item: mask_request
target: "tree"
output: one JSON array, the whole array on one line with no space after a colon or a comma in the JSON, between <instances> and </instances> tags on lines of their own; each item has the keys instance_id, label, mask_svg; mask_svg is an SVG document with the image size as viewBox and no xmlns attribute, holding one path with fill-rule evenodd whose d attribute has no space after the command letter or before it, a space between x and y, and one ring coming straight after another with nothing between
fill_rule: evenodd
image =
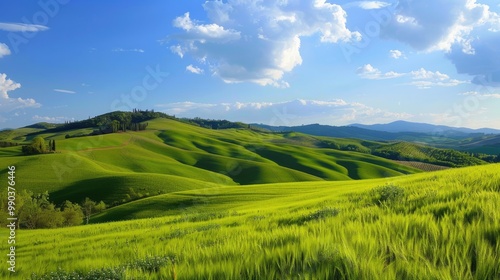
<instances>
[{"instance_id":1,"label":"tree","mask_svg":"<svg viewBox=\"0 0 500 280\"><path fill-rule=\"evenodd\" d=\"M21 221L22 222L23 222L22 218L24 209L24 204L25 206L26 202L31 200L33 193L24 189L22 191L17 193L16 196L16 202L15 200L18 219L17 227L20 228Z\"/></svg>"},{"instance_id":2,"label":"tree","mask_svg":"<svg viewBox=\"0 0 500 280\"><path fill-rule=\"evenodd\" d=\"M13 205L15 209L13 212L17 219L17 228L19 229L20 222L23 222L21 214L23 210L26 199L31 199L32 194L25 189L24 189L16 193L15 202L14 200L15 205ZM4 222L8 218L13 217L9 215L10 212L8 208L9 207L8 192L0 192L0 217Z\"/></svg>"},{"instance_id":3,"label":"tree","mask_svg":"<svg viewBox=\"0 0 500 280\"><path fill-rule=\"evenodd\" d=\"M47 146L44 139L41 137L35 137L32 142L32 146L37 152L38 153L46 153L47 151Z\"/></svg>"},{"instance_id":4,"label":"tree","mask_svg":"<svg viewBox=\"0 0 500 280\"><path fill-rule=\"evenodd\" d=\"M55 152L56 150L56 145L55 140L52 140L52 151Z\"/></svg>"},{"instance_id":5,"label":"tree","mask_svg":"<svg viewBox=\"0 0 500 280\"><path fill-rule=\"evenodd\" d=\"M90 217L92 214L96 206L96 203L90 199L91 198L86 197L82 204L82 209L86 220L86 224L90 223L89 222Z\"/></svg>"},{"instance_id":6,"label":"tree","mask_svg":"<svg viewBox=\"0 0 500 280\"><path fill-rule=\"evenodd\" d=\"M105 203L102 201L100 201L97 205L96 203L95 209L95 213L99 213L103 212L107 208Z\"/></svg>"},{"instance_id":7,"label":"tree","mask_svg":"<svg viewBox=\"0 0 500 280\"><path fill-rule=\"evenodd\" d=\"M120 122L116 120L113 120L112 123L112 132L115 133L118 131L120 124Z\"/></svg>"},{"instance_id":8,"label":"tree","mask_svg":"<svg viewBox=\"0 0 500 280\"><path fill-rule=\"evenodd\" d=\"M21 224L27 228L31 229L40 228L53 228L61 226L63 223L63 218L61 213L53 204L49 202L49 196L48 191L37 195L32 195L25 200L22 210L18 215Z\"/></svg>"},{"instance_id":9,"label":"tree","mask_svg":"<svg viewBox=\"0 0 500 280\"><path fill-rule=\"evenodd\" d=\"M89 220L92 214L100 213L106 209L106 204L102 201L98 202L100 203L96 203L96 202L91 200L90 198L86 197L82 204L82 208L85 219L87 225L89 222Z\"/></svg>"},{"instance_id":10,"label":"tree","mask_svg":"<svg viewBox=\"0 0 500 280\"><path fill-rule=\"evenodd\" d=\"M31 154L40 154L47 153L47 151L48 149L44 139L41 137L35 137L32 141L30 145L24 146L22 148L23 153L26 154L30 155Z\"/></svg>"},{"instance_id":11,"label":"tree","mask_svg":"<svg viewBox=\"0 0 500 280\"><path fill-rule=\"evenodd\" d=\"M81 206L75 203L73 203L69 201L65 201L62 206L63 212L62 210L63 224L65 226L69 226L78 225L82 224L84 217L84 215Z\"/></svg>"}]
</instances>

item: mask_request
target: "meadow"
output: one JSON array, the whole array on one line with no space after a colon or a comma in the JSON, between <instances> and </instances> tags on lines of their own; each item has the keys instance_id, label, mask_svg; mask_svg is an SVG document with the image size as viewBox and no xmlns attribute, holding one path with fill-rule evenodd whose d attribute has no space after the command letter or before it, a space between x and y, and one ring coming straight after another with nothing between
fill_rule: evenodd
<instances>
[{"instance_id":1,"label":"meadow","mask_svg":"<svg viewBox=\"0 0 500 280\"><path fill-rule=\"evenodd\" d=\"M429 172L422 171L441 169L435 166L393 161L362 152L344 151L324 147L325 141L368 148L380 147L380 143L359 140L320 138L297 133L268 133L244 129L211 130L168 119L149 120L148 130L82 137L66 138L68 134L81 135L82 130L51 132L29 128L45 138L57 141L57 153L22 157L19 147L0 148L0 172L5 179L8 165L16 166L16 186L36 192L49 191L51 200L59 204L68 199L77 203L85 197L108 204L108 209L91 217L90 224L56 229L16 230L16 274L0 269L0 278L7 279L500 279L500 164L494 164ZM4 139L27 140L26 131L13 131L0 135ZM8 252L8 242L0 242L0 251ZM8 236L8 229L2 226L1 235ZM391 148L398 144L388 143Z\"/></svg>"},{"instance_id":2,"label":"meadow","mask_svg":"<svg viewBox=\"0 0 500 280\"><path fill-rule=\"evenodd\" d=\"M220 186L213 188L184 191L147 198L110 209L94 218L95 221L113 219L120 210L128 211L127 219L142 219L47 230L18 230L18 270L16 277L38 279L498 279L500 275L500 184L499 165L488 165L391 178L356 181L287 183L245 186ZM0 275L6 279L12 276L3 269ZM0 247L2 251L8 250L4 241Z\"/></svg>"}]
</instances>

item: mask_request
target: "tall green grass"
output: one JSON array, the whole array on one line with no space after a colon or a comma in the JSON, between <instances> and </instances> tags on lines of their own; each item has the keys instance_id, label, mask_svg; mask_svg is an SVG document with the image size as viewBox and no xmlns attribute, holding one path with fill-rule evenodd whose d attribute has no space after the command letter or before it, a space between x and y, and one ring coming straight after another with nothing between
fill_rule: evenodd
<instances>
[{"instance_id":1,"label":"tall green grass","mask_svg":"<svg viewBox=\"0 0 500 280\"><path fill-rule=\"evenodd\" d=\"M136 217L157 216L161 217L49 230L18 230L18 272L14 277L39 279L43 274L51 280L49 273L60 276L79 275L84 278L114 275L119 279L500 279L500 181L499 164L391 178L359 181L294 183L245 186L222 186L209 189L190 190L145 199L126 204L130 215L137 213ZM3 270L0 274L5 280L14 276ZM4 241L0 246L0 250L6 251L7 245ZM93 220L104 219L105 212Z\"/></svg>"}]
</instances>

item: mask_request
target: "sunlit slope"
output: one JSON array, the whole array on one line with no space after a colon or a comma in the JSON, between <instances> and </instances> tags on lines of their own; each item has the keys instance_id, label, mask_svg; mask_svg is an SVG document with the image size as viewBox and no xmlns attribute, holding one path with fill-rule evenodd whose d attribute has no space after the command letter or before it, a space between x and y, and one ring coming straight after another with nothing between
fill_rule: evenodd
<instances>
[{"instance_id":1,"label":"sunlit slope","mask_svg":"<svg viewBox=\"0 0 500 280\"><path fill-rule=\"evenodd\" d=\"M361 153L340 151L316 147L312 137L300 134L279 134L265 133L244 129L213 130L199 127L169 119L156 119L149 122L148 130L137 132L132 131L95 136L77 137L65 139L65 135L72 132L64 131L45 135L49 138L57 140L57 153L31 156L22 156L20 147L0 148L0 166L16 165L19 184L36 193L49 191L56 202L60 202L65 199L80 200L86 196L115 205L127 199L126 195L132 187L134 191L149 196L183 189L175 186L187 185L184 189L196 189L202 187L204 182L222 185L239 185L291 182L348 180L356 179L382 178L418 172L420 170L397 164L392 161ZM183 184L183 178L191 179ZM20 133L12 133L18 137Z\"/></svg>"},{"instance_id":2,"label":"sunlit slope","mask_svg":"<svg viewBox=\"0 0 500 280\"><path fill-rule=\"evenodd\" d=\"M211 155L217 155L236 160L243 160L268 164L273 164L312 175L325 180L338 180L378 178L418 172L417 168L409 168L381 158L361 153L336 151L329 149L321 149L315 146L314 139L306 135L295 136L276 134L270 134L260 133L248 130L208 130L190 126L170 120L158 120L157 127L169 127L157 135L167 144L184 150L191 151L205 152ZM257 181L248 182L239 183L265 183L265 180L261 182ZM362 165L366 172L358 172ZM211 166L205 166L208 170Z\"/></svg>"},{"instance_id":3,"label":"sunlit slope","mask_svg":"<svg viewBox=\"0 0 500 280\"><path fill-rule=\"evenodd\" d=\"M98 201L102 200L109 205L119 204L126 200L130 200L131 190L144 196L149 196L190 189L211 187L216 185L205 181L176 176L152 173L115 172L108 169L86 157L77 153L67 154L60 153L40 156L23 156L0 158L0 162L4 163L5 168L1 170L1 174L6 174L8 165L16 166L16 184L19 191L26 189L36 193L49 192L52 200L58 204L66 200L78 202L88 197ZM224 176L217 177L217 174L206 173L216 181L228 183L230 180L219 180Z\"/></svg>"},{"instance_id":4,"label":"sunlit slope","mask_svg":"<svg viewBox=\"0 0 500 280\"><path fill-rule=\"evenodd\" d=\"M22 241L17 252L23 258L18 265L18 277L29 278L32 272L38 275L57 271L61 277L70 272L88 273L92 268L97 275L119 275L123 279L460 279L498 279L500 275L500 180L499 165L488 165L381 179L354 181L287 183L244 186L227 186L178 192L144 199L113 208L93 218L93 222L101 222L121 216L132 218L163 216L158 218L109 223L50 230L18 231L18 240ZM7 243L1 243L0 250L7 250ZM2 271L1 275L7 277L8 271Z\"/></svg>"},{"instance_id":5,"label":"sunlit slope","mask_svg":"<svg viewBox=\"0 0 500 280\"><path fill-rule=\"evenodd\" d=\"M329 199L342 194L351 193L389 184L396 185L408 186L412 192L423 192L422 196L437 197L439 192L439 196L443 198L447 195L455 196L454 188L460 185L463 192L473 192L479 188L485 187L489 190L500 192L500 173L496 172L500 164L440 171L429 173L414 174L410 176L374 179L360 181L314 182L287 183L240 186L221 186L204 189L196 189L167 194L143 199L131 202L109 209L93 218L93 222L104 222L157 217L162 216L179 215L188 210L197 212L225 210L229 207L240 210L247 210L264 208L269 209L293 208L297 206L306 204L310 207L314 207ZM408 204L409 208L414 207Z\"/></svg>"}]
</instances>

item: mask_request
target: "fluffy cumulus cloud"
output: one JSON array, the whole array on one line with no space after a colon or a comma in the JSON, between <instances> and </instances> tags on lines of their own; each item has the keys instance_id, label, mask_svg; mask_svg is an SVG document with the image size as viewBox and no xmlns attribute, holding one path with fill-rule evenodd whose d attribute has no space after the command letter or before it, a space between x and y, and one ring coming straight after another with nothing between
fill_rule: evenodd
<instances>
[{"instance_id":1,"label":"fluffy cumulus cloud","mask_svg":"<svg viewBox=\"0 0 500 280\"><path fill-rule=\"evenodd\" d=\"M381 36L387 38L391 38L408 44L418 50L424 50L428 51L439 50L450 51L453 44L459 44L465 52L470 52L470 33L476 28L485 25L490 24L495 21L498 15L490 11L488 5L478 3L474 0L421 0L417 1L409 0L399 0L397 5L388 23L383 26Z\"/></svg>"},{"instance_id":2,"label":"fluffy cumulus cloud","mask_svg":"<svg viewBox=\"0 0 500 280\"><path fill-rule=\"evenodd\" d=\"M387 79L397 78L402 76L406 74L402 73L398 73L393 71L388 71L390 72L383 73L378 69L374 67L370 64L367 64L363 66L358 68L356 72L361 77L365 79L370 79L374 80Z\"/></svg>"},{"instance_id":3,"label":"fluffy cumulus cloud","mask_svg":"<svg viewBox=\"0 0 500 280\"><path fill-rule=\"evenodd\" d=\"M0 58L2 58L3 57L11 54L11 52L9 48L6 44L0 43Z\"/></svg>"},{"instance_id":4,"label":"fluffy cumulus cloud","mask_svg":"<svg viewBox=\"0 0 500 280\"><path fill-rule=\"evenodd\" d=\"M21 84L15 82L10 79L8 79L6 74L0 73L0 97L3 99L7 99L9 98L8 93L10 91L12 91L17 89L21 87Z\"/></svg>"},{"instance_id":5,"label":"fluffy cumulus cloud","mask_svg":"<svg viewBox=\"0 0 500 280\"><path fill-rule=\"evenodd\" d=\"M346 26L347 15L341 6L329 3L324 0L288 1L230 0L226 1L207 1L203 6L211 23L203 23L191 18L188 12L173 21L173 25L183 31L169 38L178 42L169 48L181 57L189 55L208 65L214 75L219 77L226 83L250 82L265 86L287 87L288 83L282 79L284 74L291 71L303 62L300 53L301 37L319 34L321 42L335 43L341 41L359 40L361 35L357 32L351 32Z\"/></svg>"},{"instance_id":6,"label":"fluffy cumulus cloud","mask_svg":"<svg viewBox=\"0 0 500 280\"><path fill-rule=\"evenodd\" d=\"M471 0L421 0L417 1L409 0L400 0L394 10L390 12L389 20L382 25L381 32L381 37L393 39L406 43L418 51L444 51L449 59L454 63L459 73L468 74L473 76L472 82L478 85L500 87L500 81L500 34L500 16L497 7Z\"/></svg>"},{"instance_id":7,"label":"fluffy cumulus cloud","mask_svg":"<svg viewBox=\"0 0 500 280\"><path fill-rule=\"evenodd\" d=\"M262 123L272 125L283 125L288 126L315 123L334 125L345 125L357 122L366 123L386 122L401 119L410 119L412 115L405 113L397 113L385 111L359 103L350 103L340 99L331 101L303 100L300 99L286 102L274 103L269 102L249 103L242 103L238 102L213 104L186 102L174 103L158 105L164 112L182 117L197 117L219 119L228 119L234 121L241 121L249 123Z\"/></svg>"},{"instance_id":8,"label":"fluffy cumulus cloud","mask_svg":"<svg viewBox=\"0 0 500 280\"><path fill-rule=\"evenodd\" d=\"M0 73L0 112L8 112L17 109L32 107L36 108L42 106L33 99L13 98L9 96L9 92L17 89L21 87L21 84L17 83L10 79L8 79L6 74Z\"/></svg>"}]
</instances>

